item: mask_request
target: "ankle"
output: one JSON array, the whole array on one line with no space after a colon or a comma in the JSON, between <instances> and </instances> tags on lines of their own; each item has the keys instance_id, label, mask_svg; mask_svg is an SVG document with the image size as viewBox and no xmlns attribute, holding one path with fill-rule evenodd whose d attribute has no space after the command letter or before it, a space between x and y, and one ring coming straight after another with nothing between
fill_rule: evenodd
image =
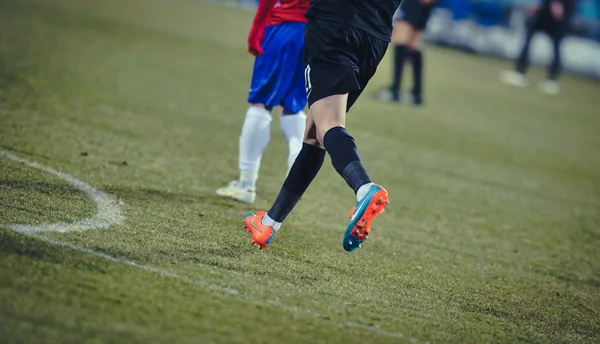
<instances>
[{"instance_id":1,"label":"ankle","mask_svg":"<svg viewBox=\"0 0 600 344\"><path fill-rule=\"evenodd\" d=\"M254 171L246 170L240 170L240 174L239 181L242 187L247 188L250 190L254 191L256 187L256 182L258 178L258 172Z\"/></svg>"},{"instance_id":2,"label":"ankle","mask_svg":"<svg viewBox=\"0 0 600 344\"><path fill-rule=\"evenodd\" d=\"M282 224L282 222L280 222L276 221L269 216L268 213L264 215L261 221L261 224L265 226L269 226L273 228L274 232L275 231L279 230Z\"/></svg>"},{"instance_id":3,"label":"ankle","mask_svg":"<svg viewBox=\"0 0 600 344\"><path fill-rule=\"evenodd\" d=\"M367 183L358 188L357 192L356 193L357 201L359 201L364 198L367 194L371 186L375 184L371 182L369 183Z\"/></svg>"}]
</instances>

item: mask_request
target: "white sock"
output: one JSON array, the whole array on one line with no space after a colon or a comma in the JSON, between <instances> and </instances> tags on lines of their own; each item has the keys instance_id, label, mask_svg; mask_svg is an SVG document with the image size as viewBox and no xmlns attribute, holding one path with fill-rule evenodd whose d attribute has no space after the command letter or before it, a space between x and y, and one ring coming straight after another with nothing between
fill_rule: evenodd
<instances>
[{"instance_id":1,"label":"white sock","mask_svg":"<svg viewBox=\"0 0 600 344\"><path fill-rule=\"evenodd\" d=\"M274 227L272 228L276 231L279 230L282 224L281 222L278 222L272 219L267 215L269 214L265 214L261 221L262 225L269 226Z\"/></svg>"},{"instance_id":2,"label":"white sock","mask_svg":"<svg viewBox=\"0 0 600 344\"><path fill-rule=\"evenodd\" d=\"M356 194L357 198L358 202L359 201L366 196L365 195L368 193L369 188L375 184L371 182L363 185L359 188Z\"/></svg>"},{"instance_id":3,"label":"white sock","mask_svg":"<svg viewBox=\"0 0 600 344\"><path fill-rule=\"evenodd\" d=\"M270 139L270 125L272 120L271 113L267 110L260 107L250 106L247 111L239 141L239 158L240 180L241 186L254 190L258 176L262 155L268 144Z\"/></svg>"},{"instance_id":4,"label":"white sock","mask_svg":"<svg viewBox=\"0 0 600 344\"><path fill-rule=\"evenodd\" d=\"M301 111L297 114L281 116L280 123L281 129L286 137L288 142L289 151L288 160L288 172L293 164L302 147L306 123L306 114Z\"/></svg>"}]
</instances>

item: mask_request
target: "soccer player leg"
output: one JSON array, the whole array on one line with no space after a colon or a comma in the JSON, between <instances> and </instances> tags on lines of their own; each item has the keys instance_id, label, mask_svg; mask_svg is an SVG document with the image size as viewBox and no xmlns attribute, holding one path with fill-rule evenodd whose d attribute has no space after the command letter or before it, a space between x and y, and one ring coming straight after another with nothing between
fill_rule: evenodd
<instances>
[{"instance_id":1,"label":"soccer player leg","mask_svg":"<svg viewBox=\"0 0 600 344\"><path fill-rule=\"evenodd\" d=\"M231 198L242 202L253 203L256 198L256 192L255 190L262 153L269 142L269 138L271 118L270 112L263 107L255 106L251 106L247 111L239 141L239 153L238 158L240 174L239 179L230 182L227 186L217 189L216 193L220 196Z\"/></svg>"},{"instance_id":2,"label":"soccer player leg","mask_svg":"<svg viewBox=\"0 0 600 344\"><path fill-rule=\"evenodd\" d=\"M317 139L316 128L310 112L306 118L304 139L301 150L294 161L282 186L279 193L270 209L264 214L258 216L261 224L268 233L269 229L273 234L278 231L284 221L291 212L318 173L323 164L325 156L325 150ZM261 243L255 241L260 247ZM311 82L307 79L307 85ZM307 66L307 76L309 69Z\"/></svg>"},{"instance_id":3,"label":"soccer player leg","mask_svg":"<svg viewBox=\"0 0 600 344\"><path fill-rule=\"evenodd\" d=\"M317 138L317 130L313 118L311 109L306 119L304 139L302 147L291 168L274 202L270 208L266 213L257 214L249 214L245 221L247 230L252 231L252 241L262 247L267 247L274 235L279 229L284 221L291 212L318 173L324 161L325 153L321 143ZM311 94L312 90L311 83L311 68L308 64L305 69L304 79L305 83L305 94ZM308 51L314 51L314 44L309 42L305 45L305 59L309 59L310 55L306 53ZM259 223L258 227L260 231L256 230L247 223L252 220L255 223ZM267 237L263 233L270 233L268 241L263 238ZM318 36L310 35L311 39Z\"/></svg>"},{"instance_id":4,"label":"soccer player leg","mask_svg":"<svg viewBox=\"0 0 600 344\"><path fill-rule=\"evenodd\" d=\"M238 164L240 172L240 177L239 181L242 185L241 186L254 191L257 178L263 153L267 146L270 140L270 127L272 118L270 109L265 108L262 104L252 104L247 110L241 133L239 140L239 151Z\"/></svg>"},{"instance_id":5,"label":"soccer player leg","mask_svg":"<svg viewBox=\"0 0 600 344\"><path fill-rule=\"evenodd\" d=\"M262 155L268 144L270 139L270 127L272 119L270 108L265 105L266 102L262 96L263 89L260 85L260 81L264 80L265 76L261 59L264 55L257 57L255 62L255 66L252 78L252 86L249 98L250 105L246 112L239 140L238 164L240 176L238 180L230 182L228 186L218 189L217 194L221 196L235 199L244 202L253 203L256 198L256 183L258 176Z\"/></svg>"},{"instance_id":6,"label":"soccer player leg","mask_svg":"<svg viewBox=\"0 0 600 344\"><path fill-rule=\"evenodd\" d=\"M248 232L252 233L251 241L262 248L267 247L282 224L298 202L312 181L318 173L324 161L325 151L316 140L316 129L310 113L306 120L306 126L305 137L302 147L291 168L273 204L267 212L260 212L248 214L245 219L245 226Z\"/></svg>"},{"instance_id":7,"label":"soccer player leg","mask_svg":"<svg viewBox=\"0 0 600 344\"><path fill-rule=\"evenodd\" d=\"M247 230L252 233L252 242L263 248L268 246L276 233L280 228L283 222L298 202L320 169L324 160L325 152L314 138L316 134L310 113L305 121L304 129L305 138L279 193L273 204L267 212L248 214L244 221ZM300 113L306 103L306 93L304 87L304 70L302 69L299 74L289 73L288 75L295 75L287 90L287 94L282 104L289 112ZM293 136L298 135L300 123L296 122ZM295 121L304 116L292 115ZM295 55L295 61L302 60L300 55ZM282 119L285 123L285 117L291 115L284 115ZM294 57L289 55L287 62Z\"/></svg>"},{"instance_id":8,"label":"soccer player leg","mask_svg":"<svg viewBox=\"0 0 600 344\"><path fill-rule=\"evenodd\" d=\"M334 167L356 194L357 204L351 211L351 219L345 231L342 243L344 250L353 251L361 246L362 242L367 238L373 218L382 211L388 201L388 195L383 187L373 184L360 159L355 141L345 128L345 120L346 114L376 71L378 65L385 53L387 42L377 40L366 33L355 31L348 34L357 35L364 35L355 39L347 39L346 42L358 42L340 47L340 54L348 56L340 56L338 64L323 60L317 60L310 64L311 71L310 78L312 89L309 95L309 102L312 118L315 123L318 141L323 143L330 157ZM334 56L327 56L336 60Z\"/></svg>"}]
</instances>

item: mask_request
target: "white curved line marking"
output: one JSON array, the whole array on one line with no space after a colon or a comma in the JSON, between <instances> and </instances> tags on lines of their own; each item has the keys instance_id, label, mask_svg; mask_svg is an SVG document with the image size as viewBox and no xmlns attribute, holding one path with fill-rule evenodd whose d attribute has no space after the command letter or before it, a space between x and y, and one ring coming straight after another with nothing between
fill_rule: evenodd
<instances>
[{"instance_id":1,"label":"white curved line marking","mask_svg":"<svg viewBox=\"0 0 600 344\"><path fill-rule=\"evenodd\" d=\"M96 189L89 185L69 175L21 158L11 154L2 152L0 155L11 160L17 161L28 166L41 170L61 178L73 187L87 194L95 203L97 207L97 213L93 216L85 218L69 223L65 222L51 223L46 223L38 225L16 224L8 224L3 226L22 233L55 232L63 232L103 229L121 223L124 219L119 206L113 197Z\"/></svg>"},{"instance_id":2,"label":"white curved line marking","mask_svg":"<svg viewBox=\"0 0 600 344\"><path fill-rule=\"evenodd\" d=\"M305 309L294 306L290 306L275 300L262 298L226 286L218 285L176 274L167 270L138 263L134 261L115 257L106 253L37 235L35 234L48 231L59 232L65 232L79 230L104 229L123 221L124 217L121 213L119 206L112 197L71 176L23 159L8 153L0 152L0 156L19 162L31 167L39 169L63 179L72 186L80 190L93 199L99 209L96 215L70 223L51 223L35 226L20 224L0 225L21 233L41 240L53 245L93 255L99 258L137 268L144 271L168 278L175 279L211 290L235 296L259 304L267 304L295 313L300 313L315 318L325 319L324 315L309 309ZM422 343L421 341L398 332L389 332L374 326L328 317L327 318L331 321L347 327L356 328L382 336L394 338L408 343Z\"/></svg>"}]
</instances>

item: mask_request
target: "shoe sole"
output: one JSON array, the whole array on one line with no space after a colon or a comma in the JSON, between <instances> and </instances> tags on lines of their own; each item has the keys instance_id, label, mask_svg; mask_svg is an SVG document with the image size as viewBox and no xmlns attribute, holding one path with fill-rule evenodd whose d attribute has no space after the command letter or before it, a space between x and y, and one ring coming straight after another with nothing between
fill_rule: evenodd
<instances>
[{"instance_id":1,"label":"shoe sole","mask_svg":"<svg viewBox=\"0 0 600 344\"><path fill-rule=\"evenodd\" d=\"M369 235L372 222L377 215L383 213L385 210L385 208L389 202L389 196L385 189L381 188L374 196L367 207L367 208L361 217L357 222L350 234L353 237L361 241L367 240Z\"/></svg>"},{"instance_id":2,"label":"shoe sole","mask_svg":"<svg viewBox=\"0 0 600 344\"><path fill-rule=\"evenodd\" d=\"M256 196L256 195L245 198L246 193L242 192L238 193L232 193L231 191L219 189L216 192L217 195L221 197L226 198L232 199L240 202L252 204L255 202Z\"/></svg>"}]
</instances>

